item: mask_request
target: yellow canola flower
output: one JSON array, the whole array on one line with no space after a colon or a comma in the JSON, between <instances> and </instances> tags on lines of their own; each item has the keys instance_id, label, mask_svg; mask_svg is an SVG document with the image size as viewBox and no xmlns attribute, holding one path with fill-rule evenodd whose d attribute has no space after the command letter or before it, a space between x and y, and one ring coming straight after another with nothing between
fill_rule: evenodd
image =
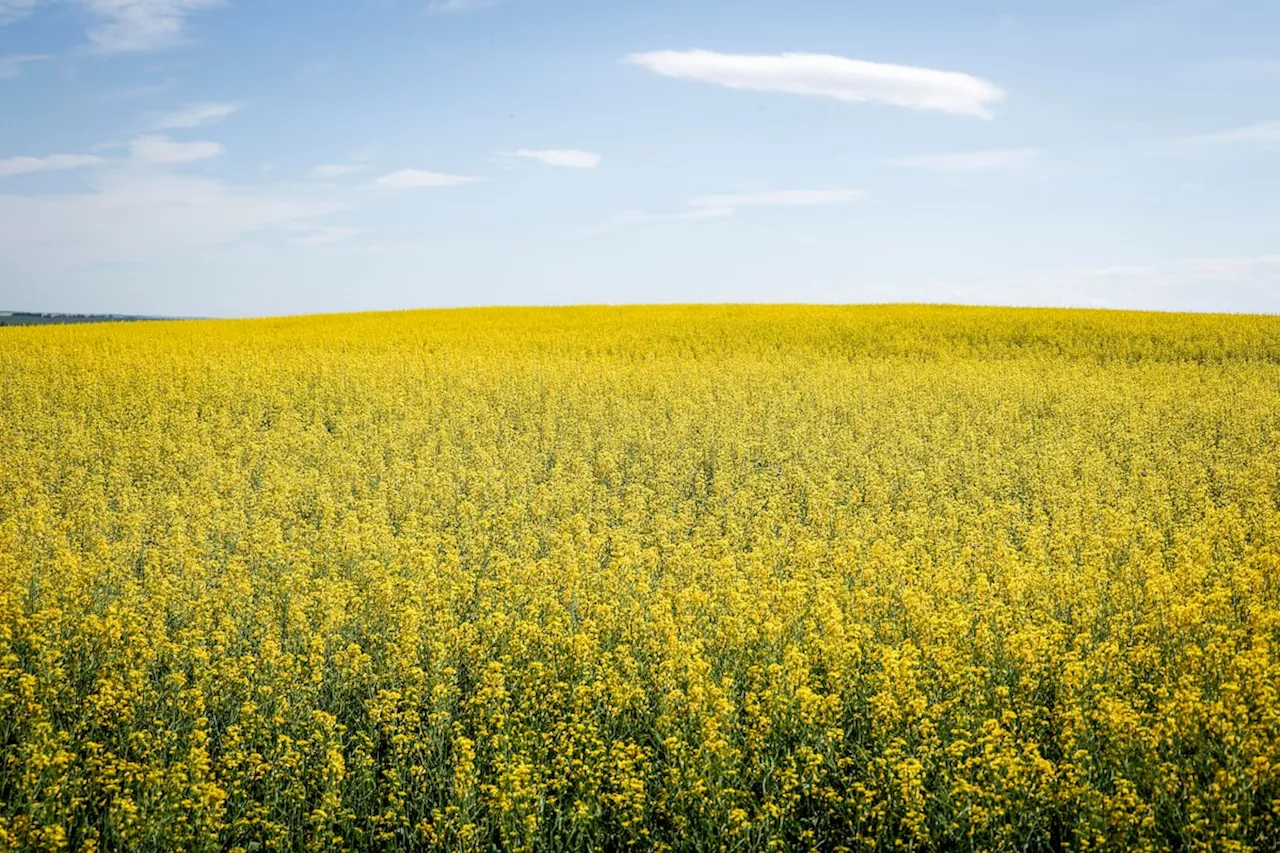
<instances>
[{"instance_id":1,"label":"yellow canola flower","mask_svg":"<svg viewBox=\"0 0 1280 853\"><path fill-rule=\"evenodd\" d=\"M0 851L940 850L1277 850L1280 834L1280 318L928 307L717 307L478 310L0 330Z\"/></svg>"}]
</instances>

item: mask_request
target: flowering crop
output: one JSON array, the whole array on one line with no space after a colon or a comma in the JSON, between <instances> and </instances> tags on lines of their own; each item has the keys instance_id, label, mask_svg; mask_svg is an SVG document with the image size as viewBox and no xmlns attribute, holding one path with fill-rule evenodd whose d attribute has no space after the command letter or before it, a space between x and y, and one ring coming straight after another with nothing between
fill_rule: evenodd
<instances>
[{"instance_id":1,"label":"flowering crop","mask_svg":"<svg viewBox=\"0 0 1280 853\"><path fill-rule=\"evenodd\" d=\"M1280 318L912 307L872 308L709 307L492 310L2 330L0 334L0 850L256 851L1280 850Z\"/></svg>"}]
</instances>

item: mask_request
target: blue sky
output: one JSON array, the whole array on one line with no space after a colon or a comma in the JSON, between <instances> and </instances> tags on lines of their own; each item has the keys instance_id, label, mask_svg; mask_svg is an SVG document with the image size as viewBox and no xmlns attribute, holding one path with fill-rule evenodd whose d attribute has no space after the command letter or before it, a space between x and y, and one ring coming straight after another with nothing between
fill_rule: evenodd
<instances>
[{"instance_id":1,"label":"blue sky","mask_svg":"<svg viewBox=\"0 0 1280 853\"><path fill-rule=\"evenodd\" d=\"M843 303L915 301L1279 312L1280 302L1280 4L1272 0L997 2L993 0L707 0L500 0L0 0L0 309L232 316L461 305L734 301Z\"/></svg>"}]
</instances>

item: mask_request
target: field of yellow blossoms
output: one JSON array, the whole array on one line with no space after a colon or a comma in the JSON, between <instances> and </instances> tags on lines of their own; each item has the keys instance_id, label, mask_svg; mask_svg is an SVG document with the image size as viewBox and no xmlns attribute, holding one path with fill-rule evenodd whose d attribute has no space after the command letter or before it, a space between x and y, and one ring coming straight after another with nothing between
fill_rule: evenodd
<instances>
[{"instance_id":1,"label":"field of yellow blossoms","mask_svg":"<svg viewBox=\"0 0 1280 853\"><path fill-rule=\"evenodd\" d=\"M714 307L469 310L251 321L150 323L0 330L0 850L145 851L1052 851L1280 850L1280 318L907 307Z\"/></svg>"}]
</instances>

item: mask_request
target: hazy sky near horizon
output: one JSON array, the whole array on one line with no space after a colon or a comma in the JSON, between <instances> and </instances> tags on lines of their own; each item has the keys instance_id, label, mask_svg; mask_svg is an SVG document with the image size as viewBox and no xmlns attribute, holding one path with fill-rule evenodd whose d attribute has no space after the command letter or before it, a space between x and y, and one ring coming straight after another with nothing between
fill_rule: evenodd
<instances>
[{"instance_id":1,"label":"hazy sky near horizon","mask_svg":"<svg viewBox=\"0 0 1280 853\"><path fill-rule=\"evenodd\" d=\"M938 302L1280 312L1280 4L1272 0L1080 0L1070 3L1004 0L645 0L0 0L0 309L214 316L240 316L461 305L674 302Z\"/></svg>"}]
</instances>

